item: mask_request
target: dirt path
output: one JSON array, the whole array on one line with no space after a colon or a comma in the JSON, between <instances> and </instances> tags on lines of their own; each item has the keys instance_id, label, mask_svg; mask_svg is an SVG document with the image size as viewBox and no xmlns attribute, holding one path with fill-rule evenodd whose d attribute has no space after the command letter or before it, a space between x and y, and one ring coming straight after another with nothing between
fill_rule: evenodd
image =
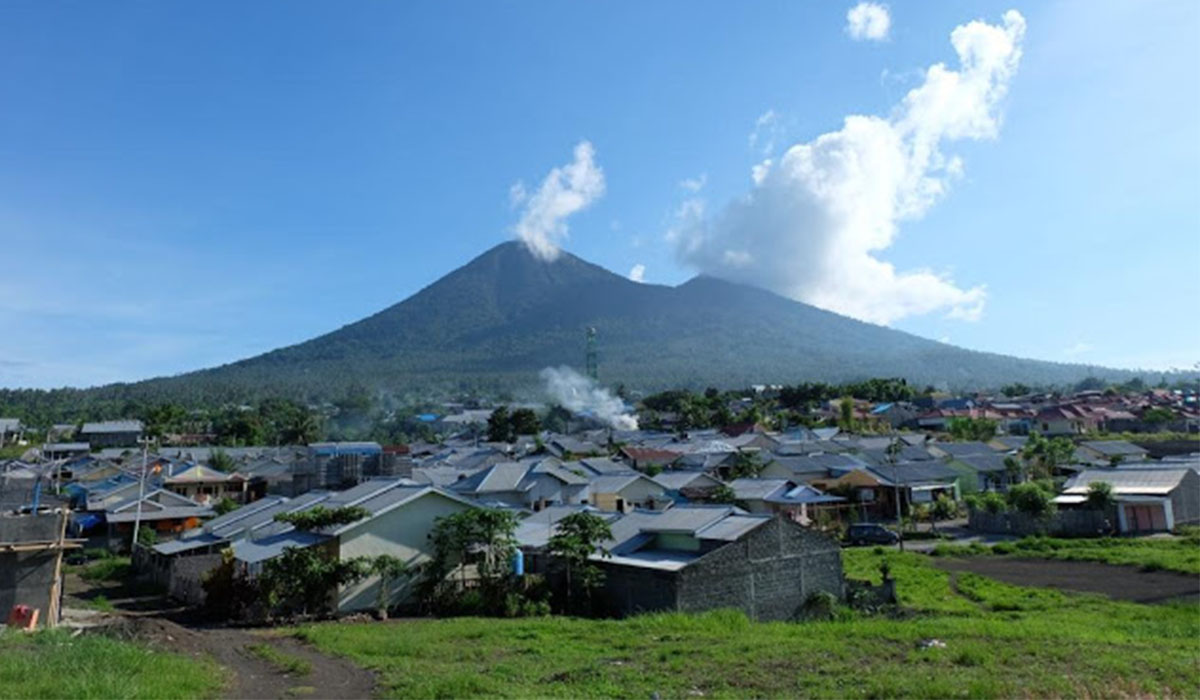
<instances>
[{"instance_id":1,"label":"dirt path","mask_svg":"<svg viewBox=\"0 0 1200 700\"><path fill-rule=\"evenodd\" d=\"M157 648L197 657L210 657L224 668L229 677L222 697L263 699L304 697L355 700L371 697L375 687L375 677L371 672L360 668L343 659L325 655L295 638L276 635L267 630L249 630L225 627L187 627L160 617L126 617L127 634ZM299 659L307 664L307 670L289 672L253 651L252 647L269 647L286 659Z\"/></svg>"},{"instance_id":2,"label":"dirt path","mask_svg":"<svg viewBox=\"0 0 1200 700\"><path fill-rule=\"evenodd\" d=\"M971 572L1018 586L1046 587L1064 590L1102 594L1114 599L1145 603L1155 603L1178 599L1200 601L1200 577L1164 571L1145 572L1131 566L1115 566L1096 562L1017 558L1002 556L982 556L958 558L933 558L934 565L950 572Z\"/></svg>"}]
</instances>

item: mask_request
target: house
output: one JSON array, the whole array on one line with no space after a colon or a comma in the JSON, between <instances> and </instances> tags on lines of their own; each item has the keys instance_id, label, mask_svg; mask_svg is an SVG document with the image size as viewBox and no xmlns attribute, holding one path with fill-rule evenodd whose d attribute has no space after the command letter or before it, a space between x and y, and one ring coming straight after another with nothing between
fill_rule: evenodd
<instances>
[{"instance_id":1,"label":"house","mask_svg":"<svg viewBox=\"0 0 1200 700\"><path fill-rule=\"evenodd\" d=\"M586 473L577 473L564 467L556 458L546 458L532 461L497 463L449 485L448 489L459 496L476 499L487 504L537 509L556 504L580 504L588 499L589 479Z\"/></svg>"},{"instance_id":2,"label":"house","mask_svg":"<svg viewBox=\"0 0 1200 700\"><path fill-rule=\"evenodd\" d=\"M74 457L86 455L90 452L91 448L90 444L85 442L59 442L57 443L47 443L42 446L41 451L43 458L48 460L69 459Z\"/></svg>"},{"instance_id":3,"label":"house","mask_svg":"<svg viewBox=\"0 0 1200 700\"><path fill-rule=\"evenodd\" d=\"M114 550L121 550L129 546L132 539L135 523L140 521L141 527L153 530L158 540L172 539L180 533L198 526L202 520L213 517L215 512L209 507L162 488L146 489L146 493L139 498L136 481L132 486L132 494L127 498L107 506L104 512L104 520L107 525L107 546ZM129 486L121 491L128 494Z\"/></svg>"},{"instance_id":4,"label":"house","mask_svg":"<svg viewBox=\"0 0 1200 700\"><path fill-rule=\"evenodd\" d=\"M1085 503L1091 483L1105 482L1110 485L1117 504L1118 527L1122 533L1138 533L1171 531L1182 525L1200 525L1200 475L1195 470L1186 468L1162 469L1090 469L1080 473L1068 481L1061 495L1055 498L1057 505L1069 507Z\"/></svg>"},{"instance_id":5,"label":"house","mask_svg":"<svg viewBox=\"0 0 1200 700\"><path fill-rule=\"evenodd\" d=\"M602 447L594 442L579 439L569 436L555 436L546 445L547 449L551 454L560 459L567 460L590 456L602 456L608 452Z\"/></svg>"},{"instance_id":6,"label":"house","mask_svg":"<svg viewBox=\"0 0 1200 700\"><path fill-rule=\"evenodd\" d=\"M678 459L683 453L669 450L646 447L621 447L620 456L630 464L635 470L644 471L651 468L665 469Z\"/></svg>"},{"instance_id":7,"label":"house","mask_svg":"<svg viewBox=\"0 0 1200 700\"><path fill-rule=\"evenodd\" d=\"M163 484L167 489L203 504L214 504L228 498L238 502L246 502L248 493L248 479L238 472L228 473L197 464L188 466L164 479Z\"/></svg>"},{"instance_id":8,"label":"house","mask_svg":"<svg viewBox=\"0 0 1200 700\"><path fill-rule=\"evenodd\" d=\"M319 504L330 509L358 506L366 510L369 516L353 523L327 528L317 532L300 531L285 523L276 523L261 535L237 541L232 547L235 560L244 573L252 577L260 575L266 562L280 555L289 547L320 547L341 561L386 554L401 559L411 571L428 561L433 553L430 536L437 519L475 507L472 502L447 491L398 478L377 478L367 480L347 490L334 494ZM376 609L381 581L376 574L336 591L336 612L341 613ZM412 594L411 581L405 585L393 585L388 606L403 604Z\"/></svg>"},{"instance_id":9,"label":"house","mask_svg":"<svg viewBox=\"0 0 1200 700\"><path fill-rule=\"evenodd\" d=\"M987 454L972 454L948 459L946 464L960 473L959 486L962 493L972 493L980 491L990 491L1005 492L1015 481L1015 475L1010 473L1006 463L1007 456L991 452Z\"/></svg>"},{"instance_id":10,"label":"house","mask_svg":"<svg viewBox=\"0 0 1200 700\"><path fill-rule=\"evenodd\" d=\"M889 424L893 429L916 422L918 411L911 404L900 402L889 402L876 405L870 412L870 418Z\"/></svg>"},{"instance_id":11,"label":"house","mask_svg":"<svg viewBox=\"0 0 1200 700\"><path fill-rule=\"evenodd\" d=\"M1047 437L1077 435L1086 432L1094 423L1089 420L1078 410L1070 406L1052 406L1044 408L1036 414L1033 423L1034 429Z\"/></svg>"},{"instance_id":12,"label":"house","mask_svg":"<svg viewBox=\"0 0 1200 700\"><path fill-rule=\"evenodd\" d=\"M666 489L662 484L643 474L635 472L626 474L618 474L594 477L590 482L588 488L588 503L602 510L626 513L636 508L655 510L665 507L672 501L667 495Z\"/></svg>"},{"instance_id":13,"label":"house","mask_svg":"<svg viewBox=\"0 0 1200 700\"><path fill-rule=\"evenodd\" d=\"M23 427L20 420L16 418L0 418L0 447L10 443L15 444L19 444L23 438Z\"/></svg>"},{"instance_id":14,"label":"house","mask_svg":"<svg viewBox=\"0 0 1200 700\"><path fill-rule=\"evenodd\" d=\"M927 444L927 450L937 458L947 458L951 459L966 456L990 454L995 454L995 450L984 442L970 441L966 442L931 442Z\"/></svg>"},{"instance_id":15,"label":"house","mask_svg":"<svg viewBox=\"0 0 1200 700\"><path fill-rule=\"evenodd\" d=\"M137 445L143 434L143 423L139 420L119 420L109 421L84 423L78 432L79 441L88 443L92 449L116 447L129 447Z\"/></svg>"},{"instance_id":16,"label":"house","mask_svg":"<svg viewBox=\"0 0 1200 700\"><path fill-rule=\"evenodd\" d=\"M604 545L611 555L595 554L590 559L605 570L603 597L611 613L621 616L660 611L695 612L720 608L737 608L757 620L786 620L798 617L810 595L820 591L842 598L843 580L840 546L835 540L784 518L749 514L732 507L679 507L656 513L635 511L609 524L614 538Z\"/></svg>"},{"instance_id":17,"label":"house","mask_svg":"<svg viewBox=\"0 0 1200 700\"><path fill-rule=\"evenodd\" d=\"M697 471L675 470L666 470L653 477L655 481L664 487L667 496L677 503L693 501L703 502L712 496L715 491L723 485L721 481L706 473Z\"/></svg>"},{"instance_id":18,"label":"house","mask_svg":"<svg viewBox=\"0 0 1200 700\"><path fill-rule=\"evenodd\" d=\"M731 481L729 486L734 492L738 505L753 513L780 514L796 522L807 525L811 522L818 507L846 503L846 498L826 494L811 486L782 479L764 479L744 478Z\"/></svg>"},{"instance_id":19,"label":"house","mask_svg":"<svg viewBox=\"0 0 1200 700\"><path fill-rule=\"evenodd\" d=\"M1122 440L1110 440L1106 441L1086 441L1079 443L1075 455L1080 462L1102 465L1128 461L1133 462L1145 460L1149 454L1146 449Z\"/></svg>"}]
</instances>

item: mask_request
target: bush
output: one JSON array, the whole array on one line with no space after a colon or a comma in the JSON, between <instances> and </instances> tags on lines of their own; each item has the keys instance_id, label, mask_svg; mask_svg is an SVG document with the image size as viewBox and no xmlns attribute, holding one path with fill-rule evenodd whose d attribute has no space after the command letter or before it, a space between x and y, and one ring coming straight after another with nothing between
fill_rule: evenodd
<instances>
[{"instance_id":1,"label":"bush","mask_svg":"<svg viewBox=\"0 0 1200 700\"><path fill-rule=\"evenodd\" d=\"M802 615L805 619L824 620L832 619L836 612L838 601L834 595L825 591L816 591L808 596L802 608Z\"/></svg>"},{"instance_id":2,"label":"bush","mask_svg":"<svg viewBox=\"0 0 1200 700\"><path fill-rule=\"evenodd\" d=\"M1032 482L1014 485L1008 492L1008 501L1012 508L1019 512L1036 517L1048 517L1054 513L1055 507L1052 501L1054 493L1041 484Z\"/></svg>"}]
</instances>

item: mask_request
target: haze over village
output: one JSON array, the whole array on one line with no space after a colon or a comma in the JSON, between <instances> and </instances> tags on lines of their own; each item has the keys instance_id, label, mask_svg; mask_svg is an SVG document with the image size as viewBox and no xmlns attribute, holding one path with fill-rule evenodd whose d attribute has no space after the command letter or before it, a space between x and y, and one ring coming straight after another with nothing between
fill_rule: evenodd
<instances>
[{"instance_id":1,"label":"haze over village","mask_svg":"<svg viewBox=\"0 0 1200 700\"><path fill-rule=\"evenodd\" d=\"M10 260L0 293L0 698L737 697L1048 697L1200 695L1200 327L1193 322L1200 270L1200 8L1191 3L881 3L668 3L641 6L541 3L72 6L56 3L0 8L0 90L11 107L0 118L0 236Z\"/></svg>"}]
</instances>

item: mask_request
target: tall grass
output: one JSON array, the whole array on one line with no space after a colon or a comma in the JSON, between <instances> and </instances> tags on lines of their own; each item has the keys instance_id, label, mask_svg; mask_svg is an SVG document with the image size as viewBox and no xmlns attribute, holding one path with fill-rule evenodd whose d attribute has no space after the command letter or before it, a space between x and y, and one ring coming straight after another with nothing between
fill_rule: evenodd
<instances>
[{"instance_id":1,"label":"tall grass","mask_svg":"<svg viewBox=\"0 0 1200 700\"><path fill-rule=\"evenodd\" d=\"M139 644L121 641L97 635L85 635L74 638L64 631L53 630L29 634L0 630L0 698L71 698L75 700L106 699L146 699L199 698L212 696L219 688L222 676L213 663L152 650Z\"/></svg>"},{"instance_id":2,"label":"tall grass","mask_svg":"<svg viewBox=\"0 0 1200 700\"><path fill-rule=\"evenodd\" d=\"M699 615L656 614L621 621L553 618L512 620L465 618L379 624L317 624L298 629L296 635L378 671L384 692L391 697L604 697L691 696L746 697L954 697L1200 695L1200 606L1144 606L1094 597L1024 589L972 575L960 575L952 588L948 573L933 569L921 555L855 550L846 552L847 574L878 580L880 560L888 559L907 613L903 618L849 614L830 621L802 623L756 623L739 612L721 611ZM946 648L922 649L921 642L932 637L946 642Z\"/></svg>"}]
</instances>

